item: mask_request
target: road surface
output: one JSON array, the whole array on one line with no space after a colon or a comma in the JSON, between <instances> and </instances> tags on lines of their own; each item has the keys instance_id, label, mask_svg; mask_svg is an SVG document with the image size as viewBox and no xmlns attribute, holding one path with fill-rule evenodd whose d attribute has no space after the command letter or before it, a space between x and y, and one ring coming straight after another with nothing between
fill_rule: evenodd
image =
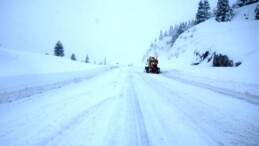
<instances>
[{"instance_id":1,"label":"road surface","mask_svg":"<svg viewBox=\"0 0 259 146\"><path fill-rule=\"evenodd\" d=\"M0 146L23 145L56 146L73 145L96 146L100 145L115 146L130 146L141 145L145 146L200 145L259 145L259 105L215 90L187 82L165 76L162 74L147 74L139 70L132 67L121 67L89 78L53 89L48 90L25 98L10 102L0 104Z\"/></svg>"}]
</instances>

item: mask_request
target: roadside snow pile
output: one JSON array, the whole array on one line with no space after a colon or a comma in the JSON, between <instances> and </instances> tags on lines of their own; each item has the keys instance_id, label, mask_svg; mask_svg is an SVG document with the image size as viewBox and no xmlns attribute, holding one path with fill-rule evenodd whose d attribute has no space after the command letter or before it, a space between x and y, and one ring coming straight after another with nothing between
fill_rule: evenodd
<instances>
[{"instance_id":1,"label":"roadside snow pile","mask_svg":"<svg viewBox=\"0 0 259 146\"><path fill-rule=\"evenodd\" d=\"M111 66L100 66L74 61L64 58L47 55L28 52L19 51L0 48L0 102L11 101L46 91L52 89L60 87L74 82L78 82L84 79L89 78L102 72L111 69Z\"/></svg>"},{"instance_id":2,"label":"roadside snow pile","mask_svg":"<svg viewBox=\"0 0 259 146\"><path fill-rule=\"evenodd\" d=\"M147 52L144 57L157 55L159 60L159 65L161 68L161 72L167 72L168 74L178 72L177 77L186 78L193 81L226 89L253 95L259 96L259 80L258 76L259 72L259 64L258 60L259 56L258 40L259 36L259 21L255 19L255 15L254 11L258 3L248 5L234 10L236 14L231 22L216 22L214 17L204 22L189 29L180 35L172 47L171 47L169 42L172 38L169 36L160 41L159 40L153 43ZM237 66L235 67L211 67L214 66L221 66L217 64L225 66ZM144 58L142 62L145 62Z\"/></svg>"},{"instance_id":3,"label":"roadside snow pile","mask_svg":"<svg viewBox=\"0 0 259 146\"><path fill-rule=\"evenodd\" d=\"M76 61L72 61L69 59L61 57L57 57L50 55L39 54L30 52L20 51L8 49L0 48L0 58L1 60L0 65L1 69L0 76L13 76L18 75L39 74L50 73L67 72L82 71L87 69L96 68L96 65L88 64Z\"/></svg>"}]
</instances>

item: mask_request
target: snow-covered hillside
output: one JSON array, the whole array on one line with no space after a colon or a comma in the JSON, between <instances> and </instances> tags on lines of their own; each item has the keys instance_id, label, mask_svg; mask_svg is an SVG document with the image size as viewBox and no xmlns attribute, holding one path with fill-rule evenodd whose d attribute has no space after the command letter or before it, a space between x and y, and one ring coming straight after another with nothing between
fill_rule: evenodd
<instances>
[{"instance_id":1,"label":"snow-covered hillside","mask_svg":"<svg viewBox=\"0 0 259 146\"><path fill-rule=\"evenodd\" d=\"M85 78L89 78L105 70L110 69L110 66L99 66L91 64L87 64L83 62L75 61L65 58L52 56L52 55L41 54L29 52L21 51L17 51L8 49L0 48L0 102L6 101L10 101L45 91L50 89L59 87L72 82L77 82Z\"/></svg>"},{"instance_id":2,"label":"snow-covered hillside","mask_svg":"<svg viewBox=\"0 0 259 146\"><path fill-rule=\"evenodd\" d=\"M164 37L162 41L156 40L153 44L147 51L144 58L155 55L158 56L160 66L162 71L166 72L172 69L177 70L181 75L186 74L192 75L198 77L207 78L204 82L210 83L211 81L207 79L217 79L218 82L229 81L234 81L233 86L237 84L252 83L259 84L258 71L259 64L258 60L259 56L258 40L259 36L259 21L255 19L254 9L258 3L235 9L235 16L231 22L216 22L214 17L189 29L182 34L181 34L172 47L170 43L172 36ZM218 54L227 55L234 63L241 62L241 65L237 67L212 67L213 57L212 59L214 53ZM207 52L210 54L204 59L200 56ZM194 64L200 64L198 65L192 65ZM195 78L191 79L195 81Z\"/></svg>"},{"instance_id":3,"label":"snow-covered hillside","mask_svg":"<svg viewBox=\"0 0 259 146\"><path fill-rule=\"evenodd\" d=\"M183 33L176 41L172 48L170 42L171 36L163 38L163 40L154 42L153 46L147 51L146 56L153 55L158 55L161 60L165 61L169 61L172 67L177 67L189 66L200 61L200 57L195 54L203 55L206 51L209 51L209 57L214 52L218 54L220 53L226 55L235 62L242 62L241 67L258 67L259 63L255 60L259 55L259 50L257 45L258 41L257 39L259 36L259 23L255 19L255 15L254 10L257 4L250 5L236 9L236 14L231 22L225 22L219 23L215 21L215 18L211 18L211 19L193 27ZM205 59L200 65L212 66L212 61L209 62Z\"/></svg>"},{"instance_id":4,"label":"snow-covered hillside","mask_svg":"<svg viewBox=\"0 0 259 146\"><path fill-rule=\"evenodd\" d=\"M71 60L67 58L57 57L51 55L45 54L41 54L30 52L11 50L13 49L8 49L0 48L0 56L1 60L0 64L1 68L0 76L9 76L20 75L27 74L25 75L32 74L54 73L61 72L66 72L81 71L92 68L96 68L96 65L83 63L84 62L75 61L71 61Z\"/></svg>"}]
</instances>

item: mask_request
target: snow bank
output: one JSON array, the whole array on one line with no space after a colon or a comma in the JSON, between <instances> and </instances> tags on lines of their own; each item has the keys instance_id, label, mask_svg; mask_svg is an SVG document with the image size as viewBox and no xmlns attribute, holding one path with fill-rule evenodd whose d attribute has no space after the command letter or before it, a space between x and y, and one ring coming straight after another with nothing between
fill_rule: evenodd
<instances>
[{"instance_id":1,"label":"snow bank","mask_svg":"<svg viewBox=\"0 0 259 146\"><path fill-rule=\"evenodd\" d=\"M87 64L82 62L74 61L68 59L49 55L27 52L11 50L0 48L0 102L10 101L18 99L46 91L52 89L57 88L74 82L78 82L82 80L90 78L96 75L113 68L112 66L99 66L91 64Z\"/></svg>"},{"instance_id":2,"label":"snow bank","mask_svg":"<svg viewBox=\"0 0 259 146\"><path fill-rule=\"evenodd\" d=\"M81 62L76 61L72 61L69 59L61 57L57 57L50 55L33 53L31 52L20 51L1 48L0 49L0 56L1 60L0 64L1 68L0 76L14 76L18 75L39 74L53 73L64 72L68 72L81 71L89 69L96 68L97 66L92 64L88 64Z\"/></svg>"}]
</instances>

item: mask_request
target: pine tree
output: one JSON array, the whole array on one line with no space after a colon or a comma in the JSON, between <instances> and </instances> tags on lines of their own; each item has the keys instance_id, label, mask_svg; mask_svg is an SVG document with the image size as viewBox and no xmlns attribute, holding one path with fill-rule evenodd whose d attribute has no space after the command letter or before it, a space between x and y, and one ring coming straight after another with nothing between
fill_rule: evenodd
<instances>
[{"instance_id":1,"label":"pine tree","mask_svg":"<svg viewBox=\"0 0 259 146\"><path fill-rule=\"evenodd\" d=\"M195 24L195 20L191 20L189 23L188 29L194 26Z\"/></svg>"},{"instance_id":2,"label":"pine tree","mask_svg":"<svg viewBox=\"0 0 259 146\"><path fill-rule=\"evenodd\" d=\"M173 35L174 27L172 26L170 26L169 33L170 37L171 36Z\"/></svg>"},{"instance_id":3,"label":"pine tree","mask_svg":"<svg viewBox=\"0 0 259 146\"><path fill-rule=\"evenodd\" d=\"M227 0L218 0L216 10L216 21L220 22L224 22L231 21L231 20L233 16L233 10L231 9L229 5L229 1Z\"/></svg>"},{"instance_id":4,"label":"pine tree","mask_svg":"<svg viewBox=\"0 0 259 146\"><path fill-rule=\"evenodd\" d=\"M74 53L73 52L71 56L71 60L72 60L76 61L76 57Z\"/></svg>"},{"instance_id":5,"label":"pine tree","mask_svg":"<svg viewBox=\"0 0 259 146\"><path fill-rule=\"evenodd\" d=\"M259 4L257 4L255 11L255 16L256 20L259 20Z\"/></svg>"},{"instance_id":6,"label":"pine tree","mask_svg":"<svg viewBox=\"0 0 259 146\"><path fill-rule=\"evenodd\" d=\"M198 5L198 10L196 14L196 24L198 24L205 21L206 20L206 16L204 6L204 4L202 0L200 0L199 4Z\"/></svg>"},{"instance_id":7,"label":"pine tree","mask_svg":"<svg viewBox=\"0 0 259 146\"><path fill-rule=\"evenodd\" d=\"M172 36L171 45L172 43L172 47L173 46L179 35L175 34Z\"/></svg>"},{"instance_id":8,"label":"pine tree","mask_svg":"<svg viewBox=\"0 0 259 146\"><path fill-rule=\"evenodd\" d=\"M238 5L240 7L244 6L246 1L247 0L237 0L236 5Z\"/></svg>"},{"instance_id":9,"label":"pine tree","mask_svg":"<svg viewBox=\"0 0 259 146\"><path fill-rule=\"evenodd\" d=\"M163 40L163 34L161 29L160 31L159 40Z\"/></svg>"},{"instance_id":10,"label":"pine tree","mask_svg":"<svg viewBox=\"0 0 259 146\"><path fill-rule=\"evenodd\" d=\"M173 45L177 39L186 29L186 27L184 23L180 23L180 25L176 27L175 26L176 30L174 34L172 37L171 43L172 45L173 47Z\"/></svg>"},{"instance_id":11,"label":"pine tree","mask_svg":"<svg viewBox=\"0 0 259 146\"><path fill-rule=\"evenodd\" d=\"M204 0L204 4L205 18L206 20L210 18L211 17L211 13L210 10L210 8L211 10L210 5L208 0Z\"/></svg>"},{"instance_id":12,"label":"pine tree","mask_svg":"<svg viewBox=\"0 0 259 146\"><path fill-rule=\"evenodd\" d=\"M216 8L213 8L212 15L214 17L216 17L216 12L217 12Z\"/></svg>"},{"instance_id":13,"label":"pine tree","mask_svg":"<svg viewBox=\"0 0 259 146\"><path fill-rule=\"evenodd\" d=\"M88 54L85 59L85 63L89 63L89 59Z\"/></svg>"},{"instance_id":14,"label":"pine tree","mask_svg":"<svg viewBox=\"0 0 259 146\"><path fill-rule=\"evenodd\" d=\"M63 57L64 55L64 48L61 42L59 40L56 44L56 45L54 49L54 54L55 56L59 56Z\"/></svg>"},{"instance_id":15,"label":"pine tree","mask_svg":"<svg viewBox=\"0 0 259 146\"><path fill-rule=\"evenodd\" d=\"M247 0L246 2L246 6L247 5L258 2L258 0Z\"/></svg>"},{"instance_id":16,"label":"pine tree","mask_svg":"<svg viewBox=\"0 0 259 146\"><path fill-rule=\"evenodd\" d=\"M237 0L236 5L240 7L254 3L258 2L259 0Z\"/></svg>"},{"instance_id":17,"label":"pine tree","mask_svg":"<svg viewBox=\"0 0 259 146\"><path fill-rule=\"evenodd\" d=\"M164 37L167 37L168 35L167 31L164 32Z\"/></svg>"},{"instance_id":18,"label":"pine tree","mask_svg":"<svg viewBox=\"0 0 259 146\"><path fill-rule=\"evenodd\" d=\"M178 30L177 29L178 36L182 34L186 29L186 27L184 23L180 23Z\"/></svg>"},{"instance_id":19,"label":"pine tree","mask_svg":"<svg viewBox=\"0 0 259 146\"><path fill-rule=\"evenodd\" d=\"M150 48L152 48L154 44L153 45L153 41L152 43L151 41Z\"/></svg>"},{"instance_id":20,"label":"pine tree","mask_svg":"<svg viewBox=\"0 0 259 146\"><path fill-rule=\"evenodd\" d=\"M106 65L107 63L107 61L105 57L104 60L103 64Z\"/></svg>"}]
</instances>

